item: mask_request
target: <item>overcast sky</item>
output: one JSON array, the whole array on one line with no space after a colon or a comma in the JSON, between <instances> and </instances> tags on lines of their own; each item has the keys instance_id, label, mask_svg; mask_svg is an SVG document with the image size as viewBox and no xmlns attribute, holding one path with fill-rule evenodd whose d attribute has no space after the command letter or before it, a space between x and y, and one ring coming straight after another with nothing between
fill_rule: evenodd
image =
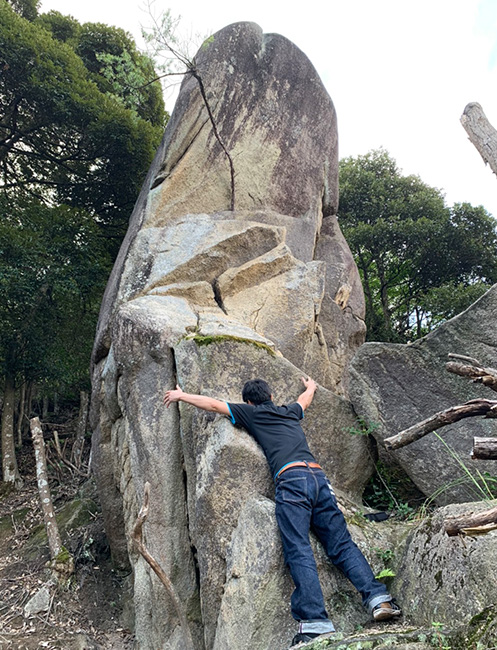
<instances>
[{"instance_id":1,"label":"overcast sky","mask_svg":"<svg viewBox=\"0 0 497 650\"><path fill-rule=\"evenodd\" d=\"M181 16L181 29L186 34L210 34L233 22L246 20L258 23L265 32L277 32L287 37L303 50L314 64L334 102L338 117L340 157L363 154L374 148L384 147L397 161L404 173L419 175L424 182L444 190L448 204L464 201L483 206L497 218L497 178L483 162L459 121L467 102L479 102L492 124L497 128L497 0L326 0L310 0L292 4L282 0L252 0L248 3L223 0L154 0L153 9L156 15L169 7L174 16ZM73 16L81 22L100 22L124 28L141 44L141 26L151 25L144 0L41 0L41 11L57 10Z\"/></svg>"}]
</instances>

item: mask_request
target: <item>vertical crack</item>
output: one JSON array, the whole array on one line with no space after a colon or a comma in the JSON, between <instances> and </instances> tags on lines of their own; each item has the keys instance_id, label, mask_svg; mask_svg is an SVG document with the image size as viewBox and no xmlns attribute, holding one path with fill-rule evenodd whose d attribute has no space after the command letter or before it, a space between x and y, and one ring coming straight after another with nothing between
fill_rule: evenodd
<instances>
[{"instance_id":1,"label":"vertical crack","mask_svg":"<svg viewBox=\"0 0 497 650\"><path fill-rule=\"evenodd\" d=\"M186 464L185 451L181 429L182 424L180 412L178 407L178 434L180 438L181 452L181 456L180 460L182 468L182 478L184 494L186 532L191 555L195 578L196 592L196 598L198 607L200 608L200 590L201 584L200 577L200 573L197 548L193 542L191 532L191 523L189 499L188 474ZM174 349L171 349L172 357L172 372L175 385L178 383L178 373ZM203 621L199 619L198 623L203 627Z\"/></svg>"}]
</instances>

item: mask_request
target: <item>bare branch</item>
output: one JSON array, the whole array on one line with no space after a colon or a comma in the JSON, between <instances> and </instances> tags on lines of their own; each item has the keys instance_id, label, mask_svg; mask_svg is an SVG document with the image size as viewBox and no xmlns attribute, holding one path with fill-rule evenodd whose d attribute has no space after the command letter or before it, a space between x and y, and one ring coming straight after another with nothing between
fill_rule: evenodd
<instances>
[{"instance_id":1,"label":"bare branch","mask_svg":"<svg viewBox=\"0 0 497 650\"><path fill-rule=\"evenodd\" d=\"M495 391L497 391L497 369L482 367L475 359L466 358L472 365L466 365L449 361L446 365L446 370L451 373L470 378L476 383L481 383Z\"/></svg>"},{"instance_id":2,"label":"bare branch","mask_svg":"<svg viewBox=\"0 0 497 650\"><path fill-rule=\"evenodd\" d=\"M475 535L484 534L492 530L497 528L497 506L478 514L468 513L456 517L448 518L444 523L445 532L450 536L455 536L459 534L470 535Z\"/></svg>"},{"instance_id":3,"label":"bare branch","mask_svg":"<svg viewBox=\"0 0 497 650\"><path fill-rule=\"evenodd\" d=\"M230 210L235 211L235 172L232 158L220 136L206 94L202 79L196 69L189 70L199 84L199 88L211 122L214 134L226 156L228 159L230 167L231 187L231 203Z\"/></svg>"},{"instance_id":4,"label":"bare branch","mask_svg":"<svg viewBox=\"0 0 497 650\"><path fill-rule=\"evenodd\" d=\"M395 450L404 447L421 438L433 431L468 417L481 416L489 417L493 418L497 417L497 401L481 399L477 399L466 402L465 404L456 406L437 413L430 417L395 435L385 439L384 444L387 450Z\"/></svg>"},{"instance_id":5,"label":"bare branch","mask_svg":"<svg viewBox=\"0 0 497 650\"><path fill-rule=\"evenodd\" d=\"M451 358L460 360L465 361L472 365L479 366L480 362L477 360L471 357L465 355L461 355L454 353L448 353L448 357Z\"/></svg>"},{"instance_id":6,"label":"bare branch","mask_svg":"<svg viewBox=\"0 0 497 650\"><path fill-rule=\"evenodd\" d=\"M173 585L171 581L163 569L150 553L142 541L142 529L148 515L149 507L150 483L146 482L144 488L143 504L139 512L133 529L132 540L135 548L142 556L154 571L165 588L172 601L179 619L186 645L187 650L193 650L194 648L191 634L187 620L182 610L180 602Z\"/></svg>"}]
</instances>

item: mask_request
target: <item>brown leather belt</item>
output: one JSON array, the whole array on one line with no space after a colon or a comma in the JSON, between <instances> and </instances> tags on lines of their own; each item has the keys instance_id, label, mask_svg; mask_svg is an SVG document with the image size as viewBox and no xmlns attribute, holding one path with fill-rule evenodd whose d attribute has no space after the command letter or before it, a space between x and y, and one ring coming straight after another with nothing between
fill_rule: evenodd
<instances>
[{"instance_id":1,"label":"brown leather belt","mask_svg":"<svg viewBox=\"0 0 497 650\"><path fill-rule=\"evenodd\" d=\"M288 469L295 467L308 467L313 468L322 469L320 465L315 462L311 462L297 461L288 464L279 470L279 471L276 475L275 480L284 472Z\"/></svg>"}]
</instances>

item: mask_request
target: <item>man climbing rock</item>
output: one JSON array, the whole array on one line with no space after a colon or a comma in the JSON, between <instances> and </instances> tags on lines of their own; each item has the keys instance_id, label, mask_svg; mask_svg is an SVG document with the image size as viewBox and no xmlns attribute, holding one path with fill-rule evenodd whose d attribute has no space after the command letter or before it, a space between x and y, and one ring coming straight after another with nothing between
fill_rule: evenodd
<instances>
[{"instance_id":1,"label":"man climbing rock","mask_svg":"<svg viewBox=\"0 0 497 650\"><path fill-rule=\"evenodd\" d=\"M276 517L283 545L284 555L295 585L291 600L292 615L299 623L299 630L291 644L295 645L335 631L326 611L316 565L309 539L309 529L314 531L334 565L340 569L361 594L363 603L370 611L374 620L382 621L400 617L401 611L382 583L375 579L369 564L351 537L329 481L310 451L300 421L313 399L317 386L313 379L302 377L305 389L295 403L278 407L273 403L271 391L267 383L260 379L248 381L242 389L243 404L229 403L205 396L184 393L179 386L165 393L164 402L167 407L172 403L181 401L199 408L228 416L234 425L243 427L261 446L268 461L276 486Z\"/></svg>"}]
</instances>

